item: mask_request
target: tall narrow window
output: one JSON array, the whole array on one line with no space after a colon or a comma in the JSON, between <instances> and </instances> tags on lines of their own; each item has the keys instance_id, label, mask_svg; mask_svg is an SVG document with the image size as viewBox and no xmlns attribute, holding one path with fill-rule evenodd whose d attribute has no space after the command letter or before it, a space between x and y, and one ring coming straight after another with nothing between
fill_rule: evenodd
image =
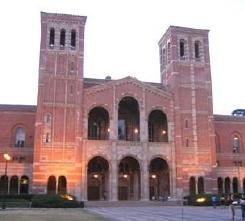
<instances>
[{"instance_id":1,"label":"tall narrow window","mask_svg":"<svg viewBox=\"0 0 245 221\"><path fill-rule=\"evenodd\" d=\"M236 135L234 135L233 138L233 153L239 153L240 151L240 140L238 136Z\"/></svg>"},{"instance_id":2,"label":"tall narrow window","mask_svg":"<svg viewBox=\"0 0 245 221\"><path fill-rule=\"evenodd\" d=\"M54 46L55 40L55 29L53 28L50 29L49 42L49 46L52 47Z\"/></svg>"},{"instance_id":3,"label":"tall narrow window","mask_svg":"<svg viewBox=\"0 0 245 221\"><path fill-rule=\"evenodd\" d=\"M65 44L66 32L63 28L60 33L60 46L63 47L65 46Z\"/></svg>"},{"instance_id":4,"label":"tall narrow window","mask_svg":"<svg viewBox=\"0 0 245 221\"><path fill-rule=\"evenodd\" d=\"M73 30L71 32L71 47L74 49L76 46L76 32L77 31Z\"/></svg>"},{"instance_id":5,"label":"tall narrow window","mask_svg":"<svg viewBox=\"0 0 245 221\"><path fill-rule=\"evenodd\" d=\"M184 58L185 54L185 43L184 39L181 39L179 44L180 50L180 58Z\"/></svg>"},{"instance_id":6,"label":"tall narrow window","mask_svg":"<svg viewBox=\"0 0 245 221\"><path fill-rule=\"evenodd\" d=\"M167 47L167 62L170 63L171 50L171 46L170 42L168 42Z\"/></svg>"},{"instance_id":7,"label":"tall narrow window","mask_svg":"<svg viewBox=\"0 0 245 221\"><path fill-rule=\"evenodd\" d=\"M24 128L20 127L19 126L16 130L16 136L15 147L24 147L25 143L25 133Z\"/></svg>"},{"instance_id":8,"label":"tall narrow window","mask_svg":"<svg viewBox=\"0 0 245 221\"><path fill-rule=\"evenodd\" d=\"M195 46L194 44L195 50L195 59L200 59L200 42L199 41L195 41Z\"/></svg>"}]
</instances>

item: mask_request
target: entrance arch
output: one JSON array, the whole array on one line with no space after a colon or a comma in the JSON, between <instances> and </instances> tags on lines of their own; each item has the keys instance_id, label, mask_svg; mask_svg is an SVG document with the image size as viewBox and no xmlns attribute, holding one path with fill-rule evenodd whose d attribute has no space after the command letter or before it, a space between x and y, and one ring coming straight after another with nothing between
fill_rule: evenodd
<instances>
[{"instance_id":1,"label":"entrance arch","mask_svg":"<svg viewBox=\"0 0 245 221\"><path fill-rule=\"evenodd\" d=\"M90 160L88 164L87 175L87 186L88 200L108 200L109 185L108 180L109 182L109 166L108 161L103 158L104 157L97 156Z\"/></svg>"},{"instance_id":2,"label":"entrance arch","mask_svg":"<svg viewBox=\"0 0 245 221\"><path fill-rule=\"evenodd\" d=\"M169 196L170 194L170 187L169 168L167 162L161 158L156 158L152 160L151 159L149 170L149 186L150 200L154 200L155 199L157 200L162 199Z\"/></svg>"},{"instance_id":3,"label":"entrance arch","mask_svg":"<svg viewBox=\"0 0 245 221\"><path fill-rule=\"evenodd\" d=\"M119 165L118 182L118 200L139 200L140 198L140 166L138 162L135 158L131 157L126 157L121 160Z\"/></svg>"}]
</instances>

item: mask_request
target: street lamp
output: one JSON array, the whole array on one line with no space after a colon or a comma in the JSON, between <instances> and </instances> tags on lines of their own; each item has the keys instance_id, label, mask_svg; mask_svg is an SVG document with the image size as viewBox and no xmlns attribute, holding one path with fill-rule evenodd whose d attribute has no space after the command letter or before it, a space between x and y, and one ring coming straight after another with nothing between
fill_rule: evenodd
<instances>
[{"instance_id":1,"label":"street lamp","mask_svg":"<svg viewBox=\"0 0 245 221\"><path fill-rule=\"evenodd\" d=\"M11 156L7 153L4 153L3 155L5 162L5 171L4 175L5 179L5 186L6 188L7 186L7 190L5 187L4 189L2 204L2 209L5 209L6 207L6 197L8 186L7 174L7 170L8 162L9 161L11 160Z\"/></svg>"}]
</instances>

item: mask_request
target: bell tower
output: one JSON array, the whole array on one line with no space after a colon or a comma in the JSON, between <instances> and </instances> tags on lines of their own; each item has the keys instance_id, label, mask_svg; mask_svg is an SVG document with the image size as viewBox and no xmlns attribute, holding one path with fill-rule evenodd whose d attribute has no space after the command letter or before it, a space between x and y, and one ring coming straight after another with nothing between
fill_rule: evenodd
<instances>
[{"instance_id":1,"label":"bell tower","mask_svg":"<svg viewBox=\"0 0 245 221\"><path fill-rule=\"evenodd\" d=\"M212 88L209 53L208 30L194 29L174 26L170 26L159 42L160 56L160 64L161 80L164 85L170 89L174 96L174 101L175 123L174 127L175 133L176 175L176 195L188 194L192 192L200 193L205 192L207 193L216 191L216 182L213 178L215 174L215 168L216 162L215 153L214 130L212 104Z\"/></svg>"},{"instance_id":2,"label":"bell tower","mask_svg":"<svg viewBox=\"0 0 245 221\"><path fill-rule=\"evenodd\" d=\"M41 12L41 35L40 54L39 69L38 92L37 109L35 129L35 145L33 169L33 192L38 193L45 193L47 190L47 183L51 175L54 182L52 191L59 192L60 188L59 183L61 176L67 192L76 194L78 190L74 188L80 181L80 166L81 152L79 148L81 140L81 120L82 118L81 107L83 88L83 71L84 49L84 33L86 17L62 14L50 13Z\"/></svg>"}]
</instances>

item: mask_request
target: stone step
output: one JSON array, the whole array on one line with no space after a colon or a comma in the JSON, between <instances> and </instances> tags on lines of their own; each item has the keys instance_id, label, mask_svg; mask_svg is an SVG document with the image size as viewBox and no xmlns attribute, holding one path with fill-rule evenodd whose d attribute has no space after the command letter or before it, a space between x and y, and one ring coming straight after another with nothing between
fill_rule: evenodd
<instances>
[{"instance_id":1,"label":"stone step","mask_svg":"<svg viewBox=\"0 0 245 221\"><path fill-rule=\"evenodd\" d=\"M171 200L167 201L89 201L85 202L85 207L89 208L96 207L150 207L159 206L157 207L164 206L180 206L181 204L181 202L176 200Z\"/></svg>"}]
</instances>

